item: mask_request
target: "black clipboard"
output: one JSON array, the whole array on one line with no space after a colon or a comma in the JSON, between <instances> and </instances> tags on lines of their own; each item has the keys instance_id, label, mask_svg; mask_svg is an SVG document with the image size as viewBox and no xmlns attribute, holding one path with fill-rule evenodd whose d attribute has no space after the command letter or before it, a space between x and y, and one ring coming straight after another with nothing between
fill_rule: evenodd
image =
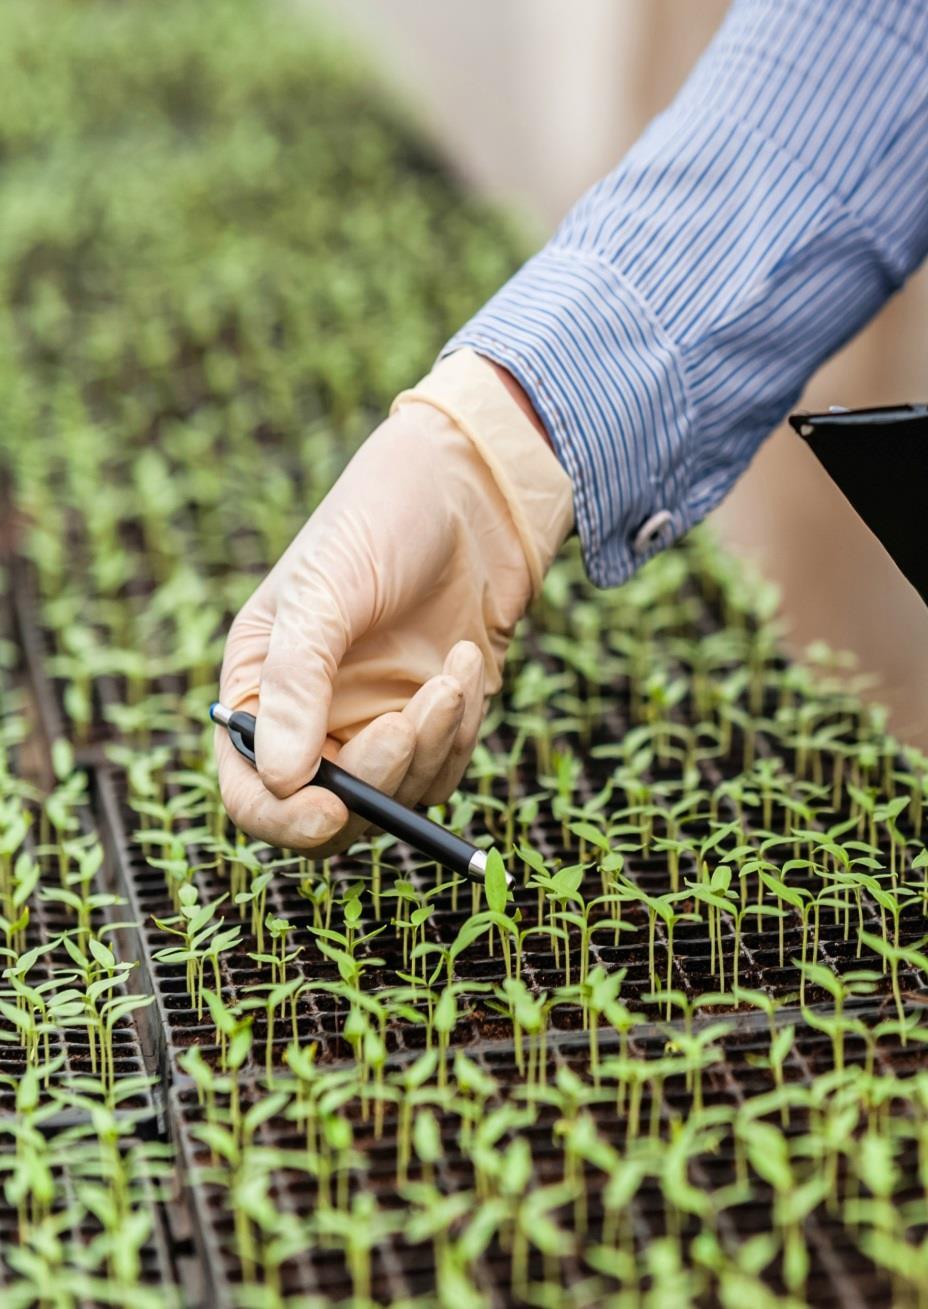
<instances>
[{"instance_id":1,"label":"black clipboard","mask_svg":"<svg viewBox=\"0 0 928 1309\"><path fill-rule=\"evenodd\" d=\"M867 526L874 533L924 600L928 604L928 403L892 407L855 410L834 409L826 413L796 413L789 418L790 425L802 437Z\"/></svg>"}]
</instances>

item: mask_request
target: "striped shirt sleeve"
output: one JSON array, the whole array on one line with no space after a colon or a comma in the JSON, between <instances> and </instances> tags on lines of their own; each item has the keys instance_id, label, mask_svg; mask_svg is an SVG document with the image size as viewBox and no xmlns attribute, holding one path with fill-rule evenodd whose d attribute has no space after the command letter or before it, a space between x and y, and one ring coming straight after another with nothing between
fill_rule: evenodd
<instances>
[{"instance_id":1,"label":"striped shirt sleeve","mask_svg":"<svg viewBox=\"0 0 928 1309\"><path fill-rule=\"evenodd\" d=\"M655 120L619 166L581 198L548 245L524 266L448 344L443 353L468 345L508 369L526 390L573 484L576 515L590 577L600 585L618 585L645 559L681 534L719 502L767 435L798 398L812 371L871 318L928 252L928 0L736 0L716 37L673 104Z\"/></svg>"}]
</instances>

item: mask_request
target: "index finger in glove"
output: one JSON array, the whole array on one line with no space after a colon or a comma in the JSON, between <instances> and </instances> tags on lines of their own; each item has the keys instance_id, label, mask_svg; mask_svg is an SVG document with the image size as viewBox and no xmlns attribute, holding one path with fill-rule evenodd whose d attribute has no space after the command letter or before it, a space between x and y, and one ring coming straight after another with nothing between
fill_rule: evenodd
<instances>
[{"instance_id":1,"label":"index finger in glove","mask_svg":"<svg viewBox=\"0 0 928 1309\"><path fill-rule=\"evenodd\" d=\"M350 773L389 795L393 795L401 784L413 758L416 745L415 729L401 712L388 712L375 719L359 732L334 755L334 762ZM366 819L352 814L344 825L321 846L312 850L314 857L326 857L346 849L363 834L370 824Z\"/></svg>"},{"instance_id":2,"label":"index finger in glove","mask_svg":"<svg viewBox=\"0 0 928 1309\"><path fill-rule=\"evenodd\" d=\"M255 751L258 770L265 787L283 800L305 784L318 765L326 739L333 683L338 667L352 636L333 584L309 566L300 574L283 578L266 654L260 673L260 710L255 738Z\"/></svg>"},{"instance_id":3,"label":"index finger in glove","mask_svg":"<svg viewBox=\"0 0 928 1309\"><path fill-rule=\"evenodd\" d=\"M250 835L276 846L301 851L319 859L342 850L358 838L368 823L350 814L342 801L326 788L309 785L281 800L268 791L251 765L238 754L224 730L219 729L216 739L220 784L226 808L235 823ZM347 770L388 794L394 793L404 777L414 753L416 741L414 729L400 713L387 713L372 722L340 750L329 740L324 751Z\"/></svg>"},{"instance_id":4,"label":"index finger in glove","mask_svg":"<svg viewBox=\"0 0 928 1309\"><path fill-rule=\"evenodd\" d=\"M275 846L307 852L333 837L348 821L348 810L332 792L320 787L308 786L281 800L265 788L254 768L236 750L224 728L216 732L215 744L222 798L227 811L235 824L253 837Z\"/></svg>"}]
</instances>

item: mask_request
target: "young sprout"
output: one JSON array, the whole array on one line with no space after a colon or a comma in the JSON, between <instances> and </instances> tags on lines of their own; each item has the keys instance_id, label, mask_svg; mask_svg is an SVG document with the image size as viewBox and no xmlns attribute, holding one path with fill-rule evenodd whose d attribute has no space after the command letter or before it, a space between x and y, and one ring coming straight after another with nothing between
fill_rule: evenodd
<instances>
[{"instance_id":1,"label":"young sprout","mask_svg":"<svg viewBox=\"0 0 928 1309\"><path fill-rule=\"evenodd\" d=\"M180 938L183 944L177 947L167 947L156 952L155 959L166 964L185 964L187 989L195 1008L197 1019L202 1018L204 998L203 992L204 974L207 964L211 965L215 990L220 992L222 984L219 963L219 955L237 945L241 936L241 927L223 928L223 920L217 911L227 898L226 894L204 905L200 905L198 888L192 883L180 887L178 892L179 914L169 919L154 919L156 926L163 931Z\"/></svg>"}]
</instances>

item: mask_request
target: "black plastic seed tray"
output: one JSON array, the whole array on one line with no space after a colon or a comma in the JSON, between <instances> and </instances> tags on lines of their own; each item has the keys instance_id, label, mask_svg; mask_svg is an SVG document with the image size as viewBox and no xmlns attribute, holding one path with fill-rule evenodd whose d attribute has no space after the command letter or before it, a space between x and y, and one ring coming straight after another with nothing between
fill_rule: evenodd
<instances>
[{"instance_id":1,"label":"black plastic seed tray","mask_svg":"<svg viewBox=\"0 0 928 1309\"><path fill-rule=\"evenodd\" d=\"M27 976L30 985L48 984L60 970L67 974L73 965L61 941L64 934L73 927L73 917L62 903L42 897L42 890L56 885L58 875L48 855L40 853L35 824L26 834L22 848L41 866L39 882L29 899L29 920L25 929L24 950L45 947ZM55 1081L66 1088L78 1078L94 1074L95 1070L87 1030L78 1024L48 1031L40 1037L39 1060L63 1059ZM16 1032L4 1021L0 1021L0 1072L6 1080L0 1082L0 1119L16 1116L16 1087L27 1066L27 1053ZM118 1021L113 1030L114 1079L145 1078L146 1070L135 1025L128 1016ZM144 1085L120 1104L116 1116L129 1120L137 1131L146 1136L157 1132L162 1106ZM63 1107L58 1115L44 1121L48 1131L88 1121L85 1110ZM104 921L119 921L116 908L94 910L91 920L96 927ZM76 814L84 832L89 831L90 816L85 807ZM91 891L101 890L99 875ZM0 990L9 990L4 981Z\"/></svg>"},{"instance_id":2,"label":"black plastic seed tray","mask_svg":"<svg viewBox=\"0 0 928 1309\"><path fill-rule=\"evenodd\" d=\"M848 1232L822 1205L806 1220L804 1234L811 1262L805 1302L815 1307L881 1306L890 1302L890 1282L848 1238ZM190 1191L199 1245L217 1305L232 1304L241 1274L235 1244L235 1225L230 1198L216 1185L194 1184ZM723 1057L703 1073L703 1103L735 1108L746 1099L774 1089L773 1075L759 1062L767 1044L764 1033L738 1031L722 1040ZM361 1190L374 1195L380 1208L401 1213L406 1203L396 1185L397 1121L388 1107L383 1135L378 1138L356 1102L348 1110L363 1165L352 1173L349 1196ZM392 1303L434 1290L436 1273L429 1246L410 1245L401 1235L388 1235L378 1244L373 1261L373 1295L377 1303ZM344 1296L350 1274L341 1254L308 1237L306 1248L287 1261L280 1273L286 1293ZM599 1241L609 1220L603 1206L604 1173L587 1165L584 1172L586 1234L555 1264L566 1302L591 1274L583 1265L582 1247ZM643 1259L650 1243L668 1232L665 1201L655 1181L647 1181L619 1218L622 1246ZM531 1146L534 1187L562 1181L564 1164L556 1124L560 1111L542 1104L531 1126L520 1129ZM190 1086L174 1088L170 1106L188 1179L192 1183L210 1164L209 1150L195 1132L203 1113ZM657 1100L646 1090L640 1104L640 1122L666 1138L689 1116L693 1096L681 1074L662 1079ZM719 1212L718 1237L732 1251L755 1232L771 1230L772 1194L760 1183L751 1199ZM472 1190L475 1181L471 1159L455 1144L460 1121L454 1111L435 1109L445 1149L433 1180L443 1194ZM785 1081L805 1085L833 1067L830 1042L823 1035L807 1030L797 1034L784 1066ZM531 1304L511 1291L510 1258L495 1239L473 1269L475 1283L495 1307ZM487 1103L487 1111L506 1102L523 1081L511 1046L501 1042L470 1053L499 1088ZM272 1173L274 1202L310 1223L318 1203L313 1176L288 1166ZM712 1196L735 1181L735 1166L730 1147L725 1145L694 1159L690 1183ZM563 1033L548 1046L548 1082L564 1067L590 1081L589 1054L584 1042ZM610 1097L588 1107L601 1137L620 1152L625 1146L628 1126L627 1091L622 1106ZM254 1142L270 1151L302 1149L303 1130L280 1115L262 1125ZM923 1066L923 1056L912 1048L881 1040L876 1051L876 1070L886 1072ZM630 1049L640 1058L655 1058L664 1053L666 1036L634 1035ZM917 1150L914 1142L898 1164L906 1179L917 1181ZM242 1110L266 1093L261 1081L241 1083ZM558 1223L577 1239L577 1212L568 1204L557 1211ZM849 1065L865 1059L864 1043L858 1038L848 1041L845 1056ZM552 1264L532 1254L531 1277L552 1276ZM596 1305L618 1290L607 1278L596 1282ZM771 1289L783 1291L777 1264L768 1271ZM709 1307L717 1302L712 1285L696 1303ZM808 1120L795 1109L791 1131L801 1131ZM604 1039L603 1060L617 1049L614 1036ZM683 1226L684 1249L697 1227ZM421 1165L412 1165L411 1179L422 1180Z\"/></svg>"},{"instance_id":3,"label":"black plastic seed tray","mask_svg":"<svg viewBox=\"0 0 928 1309\"><path fill-rule=\"evenodd\" d=\"M144 1044L150 1064L167 1083L181 1052L195 1043L207 1057L216 1053L214 1028L206 1012L199 1018L186 988L184 967L158 962L156 952L175 942L152 921L171 917L174 911L162 871L149 865L143 849L131 840L126 829L135 830L134 816L121 799L125 787L120 774L102 769L96 777L96 791L108 855L107 865L111 888L128 900L132 917L141 925L132 947L141 967L134 973L141 991L155 994L156 1004L140 1014ZM338 969L314 949L310 937L299 930L311 919L311 909L290 878L275 879L268 891L268 910L292 922L291 946L303 943L304 954L299 961L300 972L311 985L299 1004L298 1031L301 1040L318 1043L321 1058L345 1057L351 1050L340 1034L344 1012L339 1001L318 987L319 983L338 979ZM220 958L223 997L228 1004L247 998L248 988L267 981L266 970L247 958L258 946L233 906L226 921L243 925L241 944ZM212 872L200 872L195 879L205 899L228 893L227 880ZM402 967L401 944L386 933L373 943L379 955ZM257 1018L252 1059L257 1066L263 1065L266 1029ZM290 1024L281 1022L273 1044L276 1063L290 1037ZM396 1048L416 1048L419 1033L414 1027L409 1034L410 1046L400 1028L393 1033ZM375 987L391 980L388 968L379 968L366 975L366 984ZM351 877L352 864L342 859L335 876Z\"/></svg>"},{"instance_id":4,"label":"black plastic seed tray","mask_svg":"<svg viewBox=\"0 0 928 1309\"><path fill-rule=\"evenodd\" d=\"M80 1083L100 1069L92 1054L87 1030L79 1025L59 1027L40 1036L38 1060L56 1062L50 1086L65 1093L55 1114L41 1113L37 1124L50 1166L56 1206L63 1209L78 1199L81 1185L94 1177L104 1184L112 1180L114 1148L125 1162L137 1155L146 1156L165 1135L164 1099L159 1089L152 1088L135 1023L126 1015L112 1029L112 1077L117 1088L135 1082L131 1095L121 1096L110 1111L119 1139L101 1150L96 1143L95 1111L79 1101L69 1101L67 1092L93 1097ZM146 1213L151 1226L138 1251L140 1286L164 1289L166 1303L173 1303L170 1289L178 1285L178 1271L189 1247L189 1217L185 1222L171 1184L148 1177L143 1168L132 1181L134 1211ZM23 949L52 946L38 956L26 979L36 987L60 977L65 987L73 963L60 941L74 926L73 914L60 902L43 897L42 891L58 884L57 863L41 846L43 821L38 816L25 837L24 847L40 867L40 879L28 902L30 911ZM0 1135L5 1153L16 1152L15 1135L24 1125L23 1115L17 1108L17 1090L27 1067L27 1052L4 1021L0 1049ZM15 1285L19 1297L23 1288L23 1268L9 1262L6 1254L21 1243L20 1216L7 1186L0 1188L0 1303L6 1304L2 1288ZM60 1235L74 1250L63 1257L77 1266L88 1265L87 1249L101 1233L100 1223L80 1202L75 1209L83 1215ZM125 911L117 906L93 909L89 920L92 926L125 921ZM83 834L91 830L91 816L86 804L74 810ZM107 938L118 954L127 929L120 929ZM93 895L103 890L103 877L98 873L87 891ZM15 747L10 762L18 773L22 760ZM97 1309L98 1302L81 1299L79 1309ZM99 1267L95 1272L105 1280L106 1267ZM185 1285L196 1286L185 1272ZM34 1140L29 1149L42 1154ZM124 987L112 994L127 994Z\"/></svg>"},{"instance_id":5,"label":"black plastic seed tray","mask_svg":"<svg viewBox=\"0 0 928 1309\"><path fill-rule=\"evenodd\" d=\"M126 899L128 919L135 924L134 930L120 934L120 958L132 960L137 966L130 974L130 985L137 994L154 996L154 1003L134 1013L142 1057L149 1073L157 1079L163 1094L170 1084L178 1051L171 1042L172 1027L171 1014L164 989L158 983L151 947L151 910L145 895L145 878L134 875L133 857L121 818L114 775L111 769L103 768L93 773L94 795L105 852L104 873L109 891Z\"/></svg>"},{"instance_id":6,"label":"black plastic seed tray","mask_svg":"<svg viewBox=\"0 0 928 1309\"><path fill-rule=\"evenodd\" d=\"M106 766L106 745L121 740L114 716L127 701L125 679L113 673L94 674L89 686L91 721L85 725L77 725L66 708L66 679L49 675L48 664L57 655L53 637L43 624L31 565L20 557L13 557L9 569L10 579L8 600L13 626L24 660L46 758L55 742L62 739L69 741L77 765L88 767ZM183 679L172 673L164 673L150 682L150 691L173 704L180 704L186 687ZM163 730L151 734L154 739L166 742L171 739ZM49 767L46 780L53 780Z\"/></svg>"},{"instance_id":7,"label":"black plastic seed tray","mask_svg":"<svg viewBox=\"0 0 928 1309\"><path fill-rule=\"evenodd\" d=\"M139 984L156 994L156 1004L142 1016L149 1052L164 1079L180 1051L195 1042L208 1057L215 1041L209 1015L198 1017L187 992L184 967L158 962L156 953L175 941L153 923L174 914L163 871L149 864L143 847L131 836L139 823L126 801L122 776L105 770L98 775L98 792L114 889L127 898L132 916L141 924L138 940ZM281 874L268 889L267 909L291 924L288 949L302 948L294 967L308 984L299 1001L297 1031L301 1040L317 1042L322 1059L344 1058L350 1051L341 1034L346 1008L319 984L338 980L337 968L316 949L309 931L314 909L300 892L300 879ZM802 954L802 932L798 915L784 924L781 948L778 931L745 930L740 944L738 982L796 1010L798 972L791 962ZM491 956L486 938L458 957L453 980L473 986L454 1037L455 1044L468 1045L506 1033L509 1024L492 1005L492 988L501 984L506 974L498 945ZM624 970L621 999L638 1007L652 989L648 961L648 915L643 905L625 907L623 917L636 930L617 934L611 928L594 936L589 965ZM893 1012L890 979L876 956L857 955L853 934L846 936L845 920L823 916L815 953L809 940L806 955L842 974L868 968L874 976L863 996L848 1000L848 1008ZM704 922L677 926L670 984L690 1000L724 989L710 967L711 951ZM265 970L248 959L258 948L238 910L227 901L222 911L243 929L240 945L220 957L222 992L227 1004L246 999L249 989L266 981ZM387 926L366 948L368 954L384 961L365 972L365 988L375 990L397 983L397 973L405 970L401 932L391 925L391 900L384 898L381 922L374 922L369 905L361 931ZM473 888L464 884L434 896L428 931L431 942L448 947L473 909ZM535 994L550 993L566 981L565 957L555 958L546 939L536 934L522 956L522 977ZM436 869L422 867L404 847L395 846L385 856L398 873L422 889L435 887ZM667 885L668 873L662 860L630 857L625 871L651 895ZM568 858L559 838L559 824L542 820L532 833L534 846L551 860ZM195 878L204 902L229 893L227 877L206 867ZM424 1029L406 1024L387 1030L391 1050L422 1048ZM347 855L331 862L337 891L368 871ZM518 885L513 895L525 925L538 922L538 892ZM658 919L655 930L655 971L663 987L667 979L665 929ZM909 1000L924 996L923 981L914 969L902 969L899 981ZM552 1009L553 1028L577 1026L578 1007L564 1003ZM734 936L730 923L721 932L729 987ZM277 1062L291 1034L282 1022L275 1028L272 1059ZM808 1006L830 1010L832 1001L810 984L805 995ZM266 1031L257 1018L253 1061L264 1063ZM572 982L579 981L579 937L571 930ZM191 864L210 864L210 853L190 847ZM921 925L904 928L903 939L921 937Z\"/></svg>"},{"instance_id":8,"label":"black plastic seed tray","mask_svg":"<svg viewBox=\"0 0 928 1309\"><path fill-rule=\"evenodd\" d=\"M620 743L634 724L630 714L631 684L623 674L606 695L596 687L598 714L588 731L573 724L548 706L557 721L555 743L568 748L583 762L576 789L579 804L591 799L615 774L615 762L596 756L596 748ZM782 948L776 930L757 930L757 921L749 918L738 956L738 983L783 1000L794 994L797 975L791 961L801 953L801 919L796 909L790 909L784 927ZM726 975L710 970L711 949L707 952L704 926L678 928L674 965L669 977L661 962L666 959L666 931L661 920L656 924L657 957L662 980L692 998L707 991L718 990L734 980L732 923L726 916L722 928ZM20 559L13 568L14 603L48 740L54 740L67 725L61 703L61 687L48 680L43 659L47 643L39 627L30 568ZM826 916L813 958L840 973L871 967L881 973L874 994L886 995L890 987L880 958L857 954L855 937ZM596 939L591 962L626 969L625 994L634 998L650 989L648 963L637 942L624 935L611 945L606 937ZM520 763L508 778L494 778L490 790L497 799L515 800L535 793L544 764L536 741L528 737ZM700 784L710 792L742 771L745 754L744 739L736 728L727 758L700 758ZM667 857L652 854L629 855L626 872L646 892L659 895L671 887ZM574 862L577 852L565 849L558 821L542 811L525 834L532 845L552 861ZM515 674L510 666L499 712L502 724L486 742L494 751L511 750L519 715L513 698ZM694 629L710 634L722 621L710 593L702 594L691 579L687 584L689 620ZM565 668L550 651L550 639L536 623L528 623L520 639L523 651L554 675ZM456 904L450 895L437 898L430 930L433 941L442 942L455 925ZM525 960L526 973L536 991L550 988L560 971L532 952ZM93 730L104 734L103 705L119 698L108 679L99 679L95 689L99 718ZM306 906L281 889L282 912L298 926L306 917ZM679 778L679 765L655 764L645 782L658 784ZM924 979L913 969L903 969L900 981L903 991L925 994ZM751 749L759 756L771 756L775 746L760 729ZM400 852L402 874L418 881L414 862ZM921 939L921 925L905 923L903 940ZM685 860L680 870L680 885L696 876L695 866ZM758 815L740 814L746 833L756 832ZM730 798L723 798L718 816L729 819L735 812ZM683 725L693 707L684 700L674 716ZM871 905L864 927L879 931L878 921ZM491 966L479 980L498 980L499 972ZM709 832L687 823L686 830L696 838ZM375 944L378 955L392 944L382 936ZM99 741L87 747L89 757L99 760ZM790 883L805 891L807 884L793 872ZM137 824L130 814L122 825L130 834ZM644 914L640 908L629 916L640 928ZM775 750L786 759L790 749L777 740ZM667 836L658 817L654 837Z\"/></svg>"},{"instance_id":9,"label":"black plastic seed tray","mask_svg":"<svg viewBox=\"0 0 928 1309\"><path fill-rule=\"evenodd\" d=\"M137 1029L130 1015L119 1020L113 1029L114 1077L117 1082L132 1078L144 1080L133 1095L120 1102L116 1110L117 1117L131 1121L135 1131L148 1138L160 1134L163 1113L163 1097L144 1082L148 1071ZM56 1083L67 1088L78 1078L94 1074L95 1066L87 1030L79 1025L62 1027L41 1038L40 1055L42 1059L63 1056L63 1063L55 1075ZM60 942L63 933L74 925L68 911L59 903L43 899L37 890L30 903L30 918L26 933L26 949ZM13 1080L0 1084L0 1116L16 1116L16 1084L27 1066L25 1049L8 1025L1 1022L0 1073ZM59 970L70 971L71 962L61 943L38 957L29 975L31 985L49 982ZM87 1120L86 1110L63 1108L61 1114L49 1121L49 1128ZM121 910L115 907L94 913L108 921L124 921ZM43 866L44 886L53 885L55 874L44 857L38 856ZM132 933L121 928L115 935L123 939ZM94 890L101 890L99 878ZM125 988L112 994L126 994Z\"/></svg>"},{"instance_id":10,"label":"black plastic seed tray","mask_svg":"<svg viewBox=\"0 0 928 1309\"><path fill-rule=\"evenodd\" d=\"M148 1212L151 1228L139 1249L139 1286L164 1289L167 1297L176 1280L171 1271L181 1250L175 1246L172 1234L167 1226L159 1188L164 1185L141 1175L133 1183L133 1209ZM19 1217L16 1209L0 1190L0 1303L4 1303L3 1288L15 1285L22 1290L22 1273L8 1262L6 1255L20 1243ZM69 1166L65 1158L73 1147L65 1144L60 1151L66 1162L56 1162L51 1169L57 1193L72 1202L78 1187L86 1179L87 1173L76 1165ZM84 1251L101 1232L99 1221L85 1211L80 1221L62 1233L62 1240ZM144 1150L144 1142L131 1136L121 1137L117 1148L125 1162L134 1150ZM57 1130L45 1122L49 1150L54 1152L56 1147L56 1130L66 1131L73 1123L62 1123ZM81 1309L96 1309L103 1302L80 1299ZM105 1266L96 1270L99 1277L106 1278ZM106 1182L106 1175L101 1172L99 1180Z\"/></svg>"},{"instance_id":11,"label":"black plastic seed tray","mask_svg":"<svg viewBox=\"0 0 928 1309\"><path fill-rule=\"evenodd\" d=\"M61 682L48 676L47 663L54 653L50 640L40 620L32 567L22 557L14 556L8 568L8 596L14 629L23 658L37 714L38 725L47 757L56 740L66 739L71 742L76 761L84 766L102 761L102 743L105 733L100 723L91 724L85 736L69 721L63 702L64 687ZM48 780L52 777L49 767Z\"/></svg>"}]
</instances>

